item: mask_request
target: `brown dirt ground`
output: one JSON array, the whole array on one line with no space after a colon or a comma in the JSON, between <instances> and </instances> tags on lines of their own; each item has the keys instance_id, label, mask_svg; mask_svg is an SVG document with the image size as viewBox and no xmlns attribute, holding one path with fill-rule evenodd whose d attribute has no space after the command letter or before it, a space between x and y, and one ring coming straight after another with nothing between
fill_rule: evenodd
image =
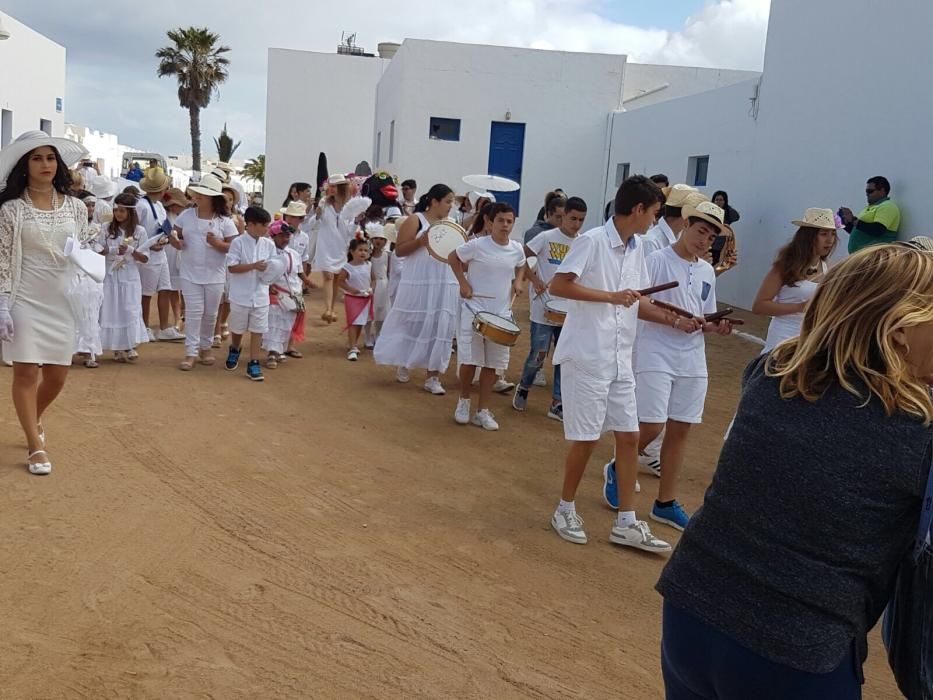
<instances>
[{"instance_id":1,"label":"brown dirt ground","mask_svg":"<svg viewBox=\"0 0 933 700\"><path fill-rule=\"evenodd\" d=\"M526 414L512 412L507 397L498 398L499 434L453 424L454 396L427 396L418 381L398 386L391 369L375 366L368 352L356 365L346 362L340 326L311 321L305 360L291 361L257 385L218 366L177 372L180 348L171 344L145 345L137 367L104 362L96 371L77 367L46 421L55 472L47 479L32 478L22 466L25 450L10 400L2 401L0 446L0 615L0 698L660 698L663 694L658 659L660 598L652 589L665 560L615 548L606 541L612 515L601 502L601 465L611 448L605 440L586 476L577 501L592 540L585 548L559 540L548 520L559 493L565 447L560 426L544 416L550 390L535 388ZM710 340L711 387L704 424L692 435L682 499L691 511L699 506L736 400L741 369L758 349L742 339ZM865 697L899 698L875 636ZM639 512L648 510L657 483L643 476ZM513 378L528 351L525 336L512 355ZM0 396L8 396L11 371L0 370ZM675 542L676 532L658 524L655 532ZM745 329L762 334L761 319Z\"/></svg>"}]
</instances>

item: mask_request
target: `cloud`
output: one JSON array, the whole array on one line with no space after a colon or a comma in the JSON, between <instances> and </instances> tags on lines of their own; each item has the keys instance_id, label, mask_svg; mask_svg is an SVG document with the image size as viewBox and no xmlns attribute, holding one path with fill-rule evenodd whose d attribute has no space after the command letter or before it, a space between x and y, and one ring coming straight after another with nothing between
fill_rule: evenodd
<instances>
[{"instance_id":1,"label":"cloud","mask_svg":"<svg viewBox=\"0 0 933 700\"><path fill-rule=\"evenodd\" d=\"M676 32L615 21L600 13L605 0L468 0L458 3L417 0L388 5L382 0L361 0L355 3L299 3L292 0L268 0L263 3L175 0L133 5L131 10L114 10L109 3L86 3L79 12L63 0L4 0L5 11L68 49L67 120L119 135L122 144L174 154L189 152L188 115L178 105L174 79L157 79L154 52L167 41L165 31L180 24L210 27L232 48L230 78L202 116L202 152L213 156L213 139L226 121L233 137L244 142L236 156L249 159L264 150L267 47L334 52L342 30L357 32L359 44L373 51L380 41L400 41L407 37L559 50L625 53L633 61L756 69L762 64L769 0L710 0ZM298 89L314 89L295 76Z\"/></svg>"}]
</instances>

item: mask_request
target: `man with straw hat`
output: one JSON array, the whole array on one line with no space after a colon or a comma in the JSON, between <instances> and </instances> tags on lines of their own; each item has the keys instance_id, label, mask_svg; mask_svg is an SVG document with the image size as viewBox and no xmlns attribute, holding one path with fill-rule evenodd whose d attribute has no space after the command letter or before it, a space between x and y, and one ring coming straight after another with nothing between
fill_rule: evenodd
<instances>
[{"instance_id":1,"label":"man with straw hat","mask_svg":"<svg viewBox=\"0 0 933 700\"><path fill-rule=\"evenodd\" d=\"M657 223L641 238L646 256L655 251L671 245L676 241L685 224L685 220L682 214L682 208L689 204L697 204L707 198L694 188L685 184L676 184L672 186L662 188L666 201L662 208L662 214Z\"/></svg>"},{"instance_id":2,"label":"man with straw hat","mask_svg":"<svg viewBox=\"0 0 933 700\"><path fill-rule=\"evenodd\" d=\"M173 289L168 260L164 247L167 243L171 228L165 208L162 202L164 193L171 187L171 180L159 169L150 169L138 185L145 195L137 201L136 210L140 224L145 230L149 239L159 239L150 246L148 262L139 266L140 278L142 286L142 308L143 320L148 330L150 341L181 341L185 338L169 321ZM157 305L159 320L159 331L155 335L149 326L150 301L153 295L157 295Z\"/></svg>"}]
</instances>

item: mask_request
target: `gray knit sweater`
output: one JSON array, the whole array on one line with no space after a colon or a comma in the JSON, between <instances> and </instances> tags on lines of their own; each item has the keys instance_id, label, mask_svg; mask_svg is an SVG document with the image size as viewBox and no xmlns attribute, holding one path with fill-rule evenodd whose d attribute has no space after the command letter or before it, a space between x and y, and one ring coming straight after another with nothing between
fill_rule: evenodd
<instances>
[{"instance_id":1,"label":"gray knit sweater","mask_svg":"<svg viewBox=\"0 0 933 700\"><path fill-rule=\"evenodd\" d=\"M860 661L867 655L866 635L878 620L892 592L898 565L915 536L930 460L932 429L905 415L886 416L877 399L867 403L835 385L818 401L780 399L777 380L764 376L764 358L758 358L746 370L737 415L702 507L695 513L656 587L668 602L687 611L761 656L806 672L823 673L836 669L854 643Z\"/></svg>"}]
</instances>

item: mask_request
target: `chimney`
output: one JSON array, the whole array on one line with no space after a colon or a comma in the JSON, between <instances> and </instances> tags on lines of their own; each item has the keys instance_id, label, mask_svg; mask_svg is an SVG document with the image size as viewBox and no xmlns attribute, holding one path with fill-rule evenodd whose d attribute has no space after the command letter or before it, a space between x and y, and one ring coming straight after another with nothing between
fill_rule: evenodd
<instances>
[{"instance_id":1,"label":"chimney","mask_svg":"<svg viewBox=\"0 0 933 700\"><path fill-rule=\"evenodd\" d=\"M400 43L390 42L383 42L378 44L377 49L379 57L385 59L392 59L400 47Z\"/></svg>"}]
</instances>

